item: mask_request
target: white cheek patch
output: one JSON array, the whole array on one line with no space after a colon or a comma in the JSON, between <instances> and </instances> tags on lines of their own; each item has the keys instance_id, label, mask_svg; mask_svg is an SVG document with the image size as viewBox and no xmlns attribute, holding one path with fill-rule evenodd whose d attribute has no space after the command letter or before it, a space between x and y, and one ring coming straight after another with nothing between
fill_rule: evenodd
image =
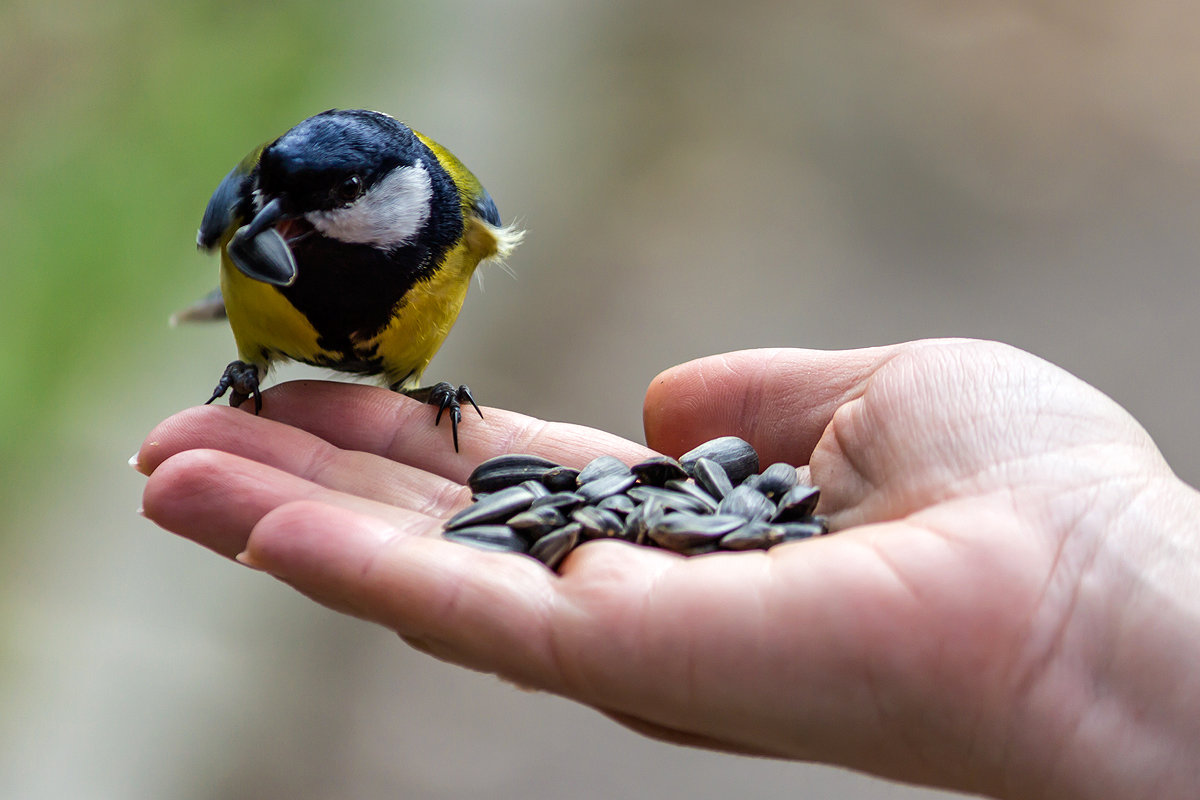
<instances>
[{"instance_id":1,"label":"white cheek patch","mask_svg":"<svg viewBox=\"0 0 1200 800\"><path fill-rule=\"evenodd\" d=\"M429 218L433 184L423 163L409 167L398 167L351 205L347 207L325 211L308 212L305 216L321 234L344 242L371 245L385 250L407 244L415 238Z\"/></svg>"}]
</instances>

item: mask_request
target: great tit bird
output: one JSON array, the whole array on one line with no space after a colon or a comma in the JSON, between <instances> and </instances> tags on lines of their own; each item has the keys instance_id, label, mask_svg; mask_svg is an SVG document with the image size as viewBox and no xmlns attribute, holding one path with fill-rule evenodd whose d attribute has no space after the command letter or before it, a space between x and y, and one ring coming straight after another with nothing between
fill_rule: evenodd
<instances>
[{"instance_id":1,"label":"great tit bird","mask_svg":"<svg viewBox=\"0 0 1200 800\"><path fill-rule=\"evenodd\" d=\"M221 250L220 289L174 318L179 321L228 317L239 358L228 365L208 403L230 391L230 405L237 407L253 396L256 414L262 409L260 385L274 361L289 359L349 373L378 376L388 387L439 407L435 425L448 410L456 451L462 402L477 407L469 389L444 382L418 389L419 380L458 316L473 272L484 259L504 259L523 238L517 227L502 225L495 203L473 174L449 151L386 114L364 110L331 110L306 119L274 141L253 151L220 182L207 205L198 234L198 246L205 251Z\"/></svg>"}]
</instances>

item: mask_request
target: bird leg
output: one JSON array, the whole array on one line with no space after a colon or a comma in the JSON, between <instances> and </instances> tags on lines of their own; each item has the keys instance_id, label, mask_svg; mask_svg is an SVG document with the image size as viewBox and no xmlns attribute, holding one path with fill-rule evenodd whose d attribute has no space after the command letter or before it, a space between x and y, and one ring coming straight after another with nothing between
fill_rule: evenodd
<instances>
[{"instance_id":1,"label":"bird leg","mask_svg":"<svg viewBox=\"0 0 1200 800\"><path fill-rule=\"evenodd\" d=\"M452 437L455 451L459 452L458 437L458 426L462 418L461 403L470 403L482 420L483 416L468 386L462 384L456 388L448 382L440 382L431 386L399 390L405 395L421 402L437 406L438 410L434 425L439 425L443 413L448 411L452 430Z\"/></svg>"},{"instance_id":2,"label":"bird leg","mask_svg":"<svg viewBox=\"0 0 1200 800\"><path fill-rule=\"evenodd\" d=\"M229 406L238 407L246 400L253 396L256 416L262 409L262 399L259 383L260 378L259 368L255 365L238 360L228 364L211 397L205 404L210 404L230 390Z\"/></svg>"}]
</instances>

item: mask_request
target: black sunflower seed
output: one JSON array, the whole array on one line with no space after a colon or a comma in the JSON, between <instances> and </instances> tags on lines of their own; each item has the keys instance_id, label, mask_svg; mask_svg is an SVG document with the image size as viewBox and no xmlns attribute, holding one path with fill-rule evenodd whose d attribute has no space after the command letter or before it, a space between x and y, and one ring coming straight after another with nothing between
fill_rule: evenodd
<instances>
[{"instance_id":1,"label":"black sunflower seed","mask_svg":"<svg viewBox=\"0 0 1200 800\"><path fill-rule=\"evenodd\" d=\"M447 531L443 534L443 538L482 549L524 553L528 551L529 546L526 540L506 525L481 525L466 527Z\"/></svg>"},{"instance_id":2,"label":"black sunflower seed","mask_svg":"<svg viewBox=\"0 0 1200 800\"><path fill-rule=\"evenodd\" d=\"M573 511L572 520L581 526L580 536L585 539L608 538L620 535L623 531L624 524L620 517L613 512L593 506L586 506Z\"/></svg>"},{"instance_id":3,"label":"black sunflower seed","mask_svg":"<svg viewBox=\"0 0 1200 800\"><path fill-rule=\"evenodd\" d=\"M650 497L644 502L636 506L626 519L622 535L622 539L640 544L645 544L648 530L653 527L664 514L664 508L658 498Z\"/></svg>"},{"instance_id":4,"label":"black sunflower seed","mask_svg":"<svg viewBox=\"0 0 1200 800\"><path fill-rule=\"evenodd\" d=\"M686 550L702 544L716 543L724 536L744 524L744 519L730 515L692 514L680 512L672 512L661 517L654 526L649 529L647 535L652 541L664 548L679 551Z\"/></svg>"},{"instance_id":5,"label":"black sunflower seed","mask_svg":"<svg viewBox=\"0 0 1200 800\"><path fill-rule=\"evenodd\" d=\"M715 462L723 468L734 485L741 483L746 477L757 472L759 462L757 454L749 443L735 436L725 436L703 443L679 458L680 462L689 474L693 473L695 462L700 458L707 458Z\"/></svg>"},{"instance_id":6,"label":"black sunflower seed","mask_svg":"<svg viewBox=\"0 0 1200 800\"><path fill-rule=\"evenodd\" d=\"M637 476L642 485L663 486L667 481L675 479L684 479L688 476L682 465L675 459L662 455L656 455L629 468Z\"/></svg>"},{"instance_id":7,"label":"black sunflower seed","mask_svg":"<svg viewBox=\"0 0 1200 800\"><path fill-rule=\"evenodd\" d=\"M718 506L717 513L722 514L732 514L748 520L765 520L773 516L776 510L774 504L761 493L755 489L742 485L736 487L723 498Z\"/></svg>"},{"instance_id":8,"label":"black sunflower seed","mask_svg":"<svg viewBox=\"0 0 1200 800\"><path fill-rule=\"evenodd\" d=\"M552 570L556 570L564 558L577 544L579 540L580 530L578 523L571 523L540 538L528 551L531 556L543 563Z\"/></svg>"},{"instance_id":9,"label":"black sunflower seed","mask_svg":"<svg viewBox=\"0 0 1200 800\"><path fill-rule=\"evenodd\" d=\"M718 500L698 485L689 480L673 480L668 482L664 488L685 494L696 500L710 513L715 513L718 506Z\"/></svg>"},{"instance_id":10,"label":"black sunflower seed","mask_svg":"<svg viewBox=\"0 0 1200 800\"><path fill-rule=\"evenodd\" d=\"M548 507L563 509L572 509L585 503L585 499L581 496L574 492L566 491L562 491L535 498L531 504L531 508Z\"/></svg>"},{"instance_id":11,"label":"black sunflower seed","mask_svg":"<svg viewBox=\"0 0 1200 800\"><path fill-rule=\"evenodd\" d=\"M778 501L778 510L774 517L775 521L783 522L800 520L811 515L818 504L820 493L818 487L804 486L795 486L784 494Z\"/></svg>"},{"instance_id":12,"label":"black sunflower seed","mask_svg":"<svg viewBox=\"0 0 1200 800\"><path fill-rule=\"evenodd\" d=\"M524 486L516 485L493 493L483 500L465 508L450 518L445 524L445 529L449 530L506 520L513 515L530 507L534 499L533 493Z\"/></svg>"},{"instance_id":13,"label":"black sunflower seed","mask_svg":"<svg viewBox=\"0 0 1200 800\"><path fill-rule=\"evenodd\" d=\"M527 540L532 542L549 532L567 524L567 518L560 509L550 506L541 506L528 509L513 516L507 521L507 525Z\"/></svg>"},{"instance_id":14,"label":"black sunflower seed","mask_svg":"<svg viewBox=\"0 0 1200 800\"><path fill-rule=\"evenodd\" d=\"M792 541L805 539L823 535L827 529L823 522L816 520L804 522L791 522L777 523L776 527L781 529L784 541Z\"/></svg>"},{"instance_id":15,"label":"black sunflower seed","mask_svg":"<svg viewBox=\"0 0 1200 800\"><path fill-rule=\"evenodd\" d=\"M798 484L797 476L795 468L788 464L780 462L768 466L760 475L754 487L771 500L777 500Z\"/></svg>"},{"instance_id":16,"label":"black sunflower seed","mask_svg":"<svg viewBox=\"0 0 1200 800\"><path fill-rule=\"evenodd\" d=\"M763 520L746 521L742 526L724 536L720 541L721 548L728 550L739 550L767 549L784 541L784 531L778 526L773 526Z\"/></svg>"},{"instance_id":17,"label":"black sunflower seed","mask_svg":"<svg viewBox=\"0 0 1200 800\"><path fill-rule=\"evenodd\" d=\"M609 496L623 492L635 483L636 477L626 469L625 473L611 473L581 484L576 491L579 495L583 496L588 503L595 503Z\"/></svg>"},{"instance_id":18,"label":"black sunflower seed","mask_svg":"<svg viewBox=\"0 0 1200 800\"><path fill-rule=\"evenodd\" d=\"M601 500L597 503L597 507L611 511L624 517L634 510L635 504L626 494L613 494Z\"/></svg>"},{"instance_id":19,"label":"black sunflower seed","mask_svg":"<svg viewBox=\"0 0 1200 800\"><path fill-rule=\"evenodd\" d=\"M551 492L541 481L535 480L528 480L518 485L527 489L532 495L535 500L540 497L548 496Z\"/></svg>"},{"instance_id":20,"label":"black sunflower seed","mask_svg":"<svg viewBox=\"0 0 1200 800\"><path fill-rule=\"evenodd\" d=\"M706 510L707 506L697 499L686 493L660 487L640 486L634 486L627 491L627 495L637 503L646 503L653 497L665 510L702 513Z\"/></svg>"},{"instance_id":21,"label":"black sunflower seed","mask_svg":"<svg viewBox=\"0 0 1200 800\"><path fill-rule=\"evenodd\" d=\"M536 456L517 454L506 454L489 459L478 465L468 478L468 484L474 493L491 492L517 485L529 480L541 480L548 471L558 466L554 462Z\"/></svg>"},{"instance_id":22,"label":"black sunflower seed","mask_svg":"<svg viewBox=\"0 0 1200 800\"><path fill-rule=\"evenodd\" d=\"M630 468L621 461L613 456L603 455L592 460L578 473L577 482L580 486L607 476L616 475L631 475Z\"/></svg>"},{"instance_id":23,"label":"black sunflower seed","mask_svg":"<svg viewBox=\"0 0 1200 800\"><path fill-rule=\"evenodd\" d=\"M709 495L719 500L723 498L733 489L733 485L724 469L710 458L697 458L693 468L693 476L697 484L706 490Z\"/></svg>"},{"instance_id":24,"label":"black sunflower seed","mask_svg":"<svg viewBox=\"0 0 1200 800\"><path fill-rule=\"evenodd\" d=\"M700 445L677 460L655 455L631 467L613 456L598 456L580 471L535 456L505 455L481 463L469 478L474 503L445 522L445 538L485 549L528 553L556 571L569 552L587 540L617 537L644 546L664 548L685 556L721 551L765 550L782 543L816 537L829 532L825 518L814 514L820 496L817 487L798 486L796 469L784 463L774 463L757 475L759 459L748 443L735 437L722 437Z\"/></svg>"},{"instance_id":25,"label":"black sunflower seed","mask_svg":"<svg viewBox=\"0 0 1200 800\"><path fill-rule=\"evenodd\" d=\"M547 471L542 478L542 482L550 491L555 492L573 491L577 486L579 471L565 466L557 466Z\"/></svg>"}]
</instances>

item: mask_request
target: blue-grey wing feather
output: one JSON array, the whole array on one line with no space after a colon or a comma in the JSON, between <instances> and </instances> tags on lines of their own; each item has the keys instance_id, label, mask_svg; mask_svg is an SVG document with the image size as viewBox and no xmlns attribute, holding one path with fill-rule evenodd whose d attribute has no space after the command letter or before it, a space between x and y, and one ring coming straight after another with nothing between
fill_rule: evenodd
<instances>
[{"instance_id":1,"label":"blue-grey wing feather","mask_svg":"<svg viewBox=\"0 0 1200 800\"><path fill-rule=\"evenodd\" d=\"M215 321L227 318L226 311L221 291L218 287L204 297L187 307L173 314L170 319L170 324L174 326L182 323Z\"/></svg>"},{"instance_id":2,"label":"blue-grey wing feather","mask_svg":"<svg viewBox=\"0 0 1200 800\"><path fill-rule=\"evenodd\" d=\"M249 176L243 165L239 164L225 176L216 189L207 204L197 236L197 243L200 248L207 250L213 249L233 223L236 209L242 198L244 185Z\"/></svg>"}]
</instances>

